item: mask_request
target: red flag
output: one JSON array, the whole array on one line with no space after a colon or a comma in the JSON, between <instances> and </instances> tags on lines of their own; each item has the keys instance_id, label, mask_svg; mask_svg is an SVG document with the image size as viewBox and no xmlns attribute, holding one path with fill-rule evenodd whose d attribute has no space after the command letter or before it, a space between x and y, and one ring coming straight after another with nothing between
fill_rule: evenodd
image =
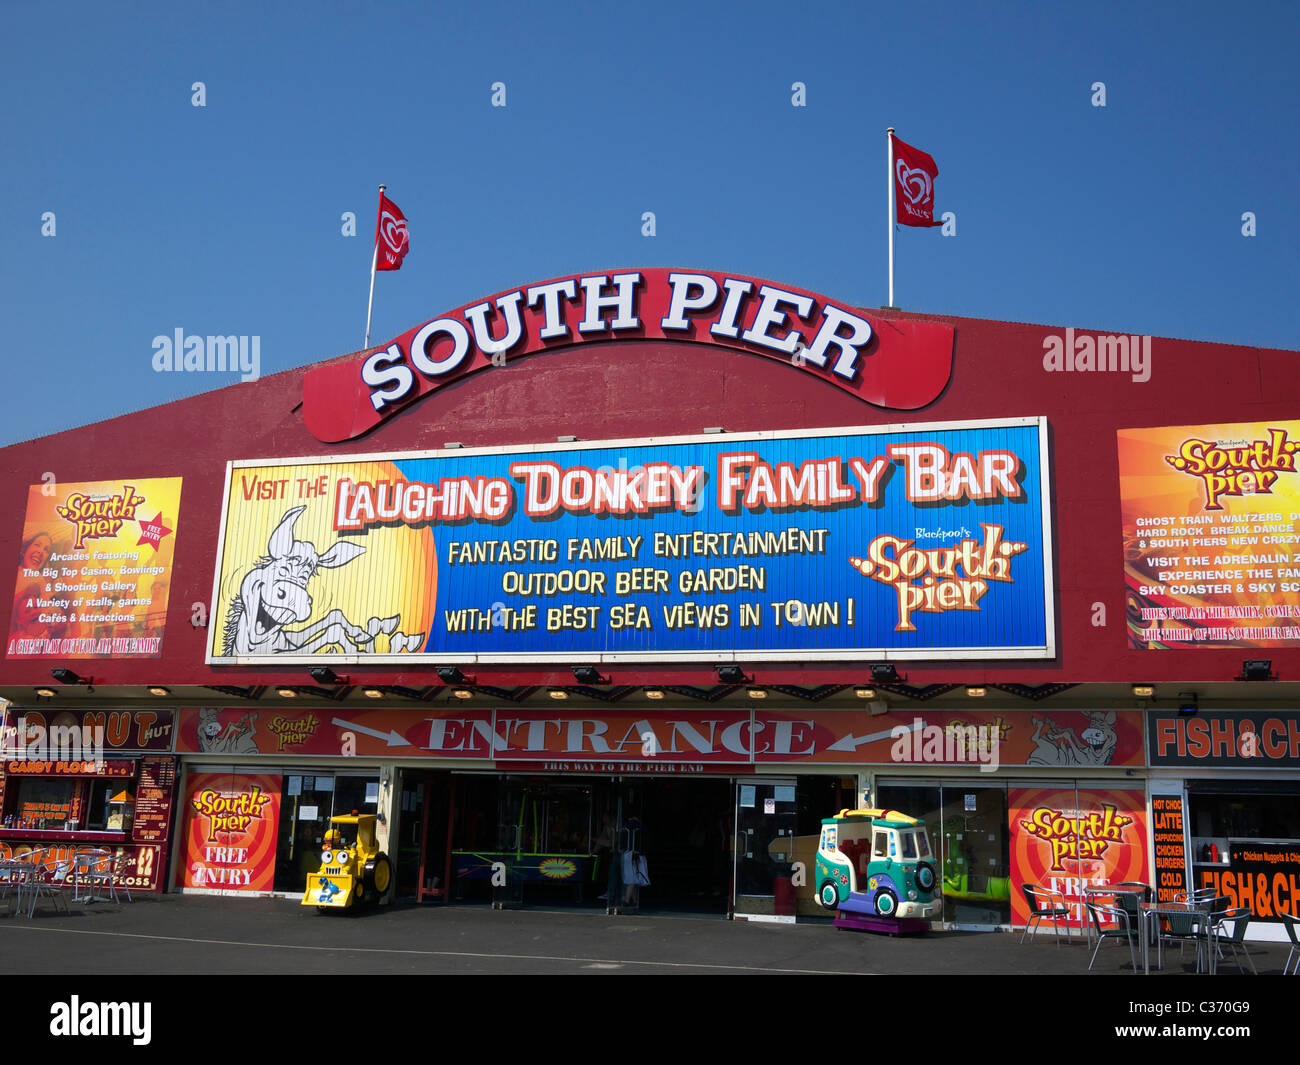
<instances>
[{"instance_id":1,"label":"red flag","mask_svg":"<svg viewBox=\"0 0 1300 1065\"><path fill-rule=\"evenodd\" d=\"M924 152L910 146L891 134L894 159L894 175L897 223L917 227L930 227L943 224L933 220L934 202L934 184L938 170L933 158Z\"/></svg>"},{"instance_id":2,"label":"red flag","mask_svg":"<svg viewBox=\"0 0 1300 1065\"><path fill-rule=\"evenodd\" d=\"M381 193L376 239L376 270L399 270L409 249L409 237L406 220L400 209Z\"/></svg>"}]
</instances>

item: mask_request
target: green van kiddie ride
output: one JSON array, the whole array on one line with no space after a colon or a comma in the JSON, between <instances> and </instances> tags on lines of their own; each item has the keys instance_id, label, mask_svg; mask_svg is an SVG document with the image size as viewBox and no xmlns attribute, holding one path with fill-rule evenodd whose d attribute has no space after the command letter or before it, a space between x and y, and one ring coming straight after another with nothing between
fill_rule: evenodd
<instances>
[{"instance_id":1,"label":"green van kiddie ride","mask_svg":"<svg viewBox=\"0 0 1300 1065\"><path fill-rule=\"evenodd\" d=\"M936 894L937 881L933 854L924 822L890 809L841 810L835 817L823 819L815 868L817 900L828 910L844 909L865 916L890 920L905 919L927 920L939 916L943 900Z\"/></svg>"}]
</instances>

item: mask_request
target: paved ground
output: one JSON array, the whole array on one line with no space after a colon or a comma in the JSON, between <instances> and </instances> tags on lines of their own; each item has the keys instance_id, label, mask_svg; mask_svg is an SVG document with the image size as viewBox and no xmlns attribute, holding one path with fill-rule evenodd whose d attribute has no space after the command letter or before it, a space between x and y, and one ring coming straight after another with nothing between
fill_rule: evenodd
<instances>
[{"instance_id":1,"label":"paved ground","mask_svg":"<svg viewBox=\"0 0 1300 1065\"><path fill-rule=\"evenodd\" d=\"M827 921L782 925L651 914L611 917L593 913L399 905L356 915L322 915L287 900L168 895L137 898L134 903L73 905L67 915L44 904L33 919L0 915L0 962L10 973L95 975L156 974L505 974L918 974L1048 976L1085 974L1091 950L1079 939L1057 946L1049 929L1022 946L1016 933L930 932L920 936L894 937L838 930ZM1114 942L1104 944L1093 972L1133 979L1127 949ZM1280 973L1288 952L1282 945L1250 944L1249 951L1261 974ZM1194 973L1194 951L1175 955L1148 982ZM1236 972L1229 958L1225 972Z\"/></svg>"},{"instance_id":2,"label":"paved ground","mask_svg":"<svg viewBox=\"0 0 1300 1065\"><path fill-rule=\"evenodd\" d=\"M1057 947L1050 932L1023 946L1015 934L942 932L899 938L837 930L827 921L779 925L673 915L604 916L600 913L402 905L353 916L322 916L291 901L170 895L117 904L74 905L67 914L45 907L32 919L11 916L0 902L0 1009L7 1052L22 1047L63 1056L110 1046L100 1038L63 1039L57 1020L114 1002L139 1013L149 1046L118 1035L113 1053L204 1059L221 1048L258 1059L337 1041L347 1047L442 1046L451 1032L479 1047L545 1049L620 1036L644 1037L647 1047L721 1051L789 1054L771 1035L781 1030L796 1047L806 1044L806 1022L824 1017L827 1003L850 1002L844 1023L870 1017L862 1003L877 1000L924 1007L908 1016L952 1023L951 1027L872 1026L872 1045L877 1052L891 1045L909 1054L955 1037L977 1046L987 1032L1012 1033L1018 1045L1059 1047L1065 1037L1085 1045L1126 1046L1127 1053L1186 1053L1186 1043L1215 1041L1218 1055L1238 1049L1222 1043L1290 1040L1292 985L1277 978L1190 980L1195 956L1172 957L1163 973L1135 977L1124 947L1105 944L1091 980L1083 980L1091 951L1079 940ZM743 984L688 984L677 994L621 981L585 982L577 993L552 981L509 984L499 978L520 975L875 975L869 983L790 980L755 995ZM1260 973L1279 973L1288 952L1278 945L1250 947ZM426 978L493 974L493 982Z\"/></svg>"}]
</instances>

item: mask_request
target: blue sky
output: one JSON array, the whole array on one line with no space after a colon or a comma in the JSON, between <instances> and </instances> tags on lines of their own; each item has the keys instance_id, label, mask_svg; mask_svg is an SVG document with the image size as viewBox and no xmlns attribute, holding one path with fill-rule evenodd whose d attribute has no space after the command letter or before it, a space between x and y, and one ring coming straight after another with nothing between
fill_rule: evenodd
<instances>
[{"instance_id":1,"label":"blue sky","mask_svg":"<svg viewBox=\"0 0 1300 1065\"><path fill-rule=\"evenodd\" d=\"M234 374L155 373L152 338L175 333L259 336L263 375L359 349L364 333L377 187L382 182L408 218L413 248L401 271L378 276L371 342L380 343L459 304L543 278L619 266L698 266L774 279L870 308L887 302L885 127L937 159L936 210L956 213L956 236L906 228L898 234L896 302L907 310L1299 349L1298 131L1300 7L1293 3L918 4L729 2L589 3L58 4L5 0L0 69L0 303L7 343L0 444L32 438L233 383ZM806 107L791 106L795 81L806 85ZM505 83L506 107L491 106L495 82ZM656 236L641 235L645 211L655 212ZM1242 236L1243 213L1255 213L1256 236ZM341 234L347 211L356 213L356 237ZM1106 107L1093 106L1094 82L1105 83ZM205 107L193 106L193 83L203 82Z\"/></svg>"}]
</instances>

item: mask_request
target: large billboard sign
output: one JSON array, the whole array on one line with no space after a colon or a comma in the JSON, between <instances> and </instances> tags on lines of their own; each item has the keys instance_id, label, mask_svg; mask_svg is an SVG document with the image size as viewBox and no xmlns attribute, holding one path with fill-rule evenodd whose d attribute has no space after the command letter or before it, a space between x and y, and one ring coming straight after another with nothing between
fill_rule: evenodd
<instances>
[{"instance_id":1,"label":"large billboard sign","mask_svg":"<svg viewBox=\"0 0 1300 1065\"><path fill-rule=\"evenodd\" d=\"M6 653L7 658L124 658L161 656L182 478L126 479L112 481L39 484L29 488Z\"/></svg>"},{"instance_id":2,"label":"large billboard sign","mask_svg":"<svg viewBox=\"0 0 1300 1065\"><path fill-rule=\"evenodd\" d=\"M1045 419L595 443L229 464L209 663L348 661L389 662L731 660L758 655L770 660L948 657L1042 658L1054 654Z\"/></svg>"},{"instance_id":3,"label":"large billboard sign","mask_svg":"<svg viewBox=\"0 0 1300 1065\"><path fill-rule=\"evenodd\" d=\"M303 382L303 414L306 427L320 440L333 443L358 437L426 395L474 373L550 350L611 341L664 341L701 344L779 361L878 407L915 411L936 399L947 385L952 369L954 330L950 324L935 322L869 319L850 307L810 292L758 279L712 272L655 268L580 275L520 287L442 314L357 359L334 361L310 369Z\"/></svg>"},{"instance_id":4,"label":"large billboard sign","mask_svg":"<svg viewBox=\"0 0 1300 1065\"><path fill-rule=\"evenodd\" d=\"M1267 422L1120 430L1118 436L1130 647L1157 649L1197 647L1279 648L1300 646L1300 484L1296 454L1300 449L1300 421Z\"/></svg>"}]
</instances>

